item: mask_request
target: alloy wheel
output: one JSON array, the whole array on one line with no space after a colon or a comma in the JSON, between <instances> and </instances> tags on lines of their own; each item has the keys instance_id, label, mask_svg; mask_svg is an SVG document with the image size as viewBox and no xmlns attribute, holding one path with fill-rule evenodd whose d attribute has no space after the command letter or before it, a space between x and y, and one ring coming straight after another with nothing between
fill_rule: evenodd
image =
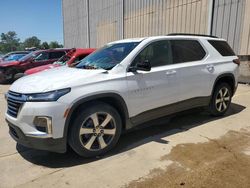
<instances>
[{"instance_id":1,"label":"alloy wheel","mask_svg":"<svg viewBox=\"0 0 250 188\"><path fill-rule=\"evenodd\" d=\"M116 133L116 126L114 118L108 113L104 112L97 112L87 117L83 122L80 129L79 134L80 141L83 147L88 150L92 151L96 151L101 150L107 147L112 141Z\"/></svg>"},{"instance_id":2,"label":"alloy wheel","mask_svg":"<svg viewBox=\"0 0 250 188\"><path fill-rule=\"evenodd\" d=\"M216 97L215 103L216 109L220 112L222 112L226 110L227 109L230 102L230 95L229 90L225 87L224 87L220 89Z\"/></svg>"}]
</instances>

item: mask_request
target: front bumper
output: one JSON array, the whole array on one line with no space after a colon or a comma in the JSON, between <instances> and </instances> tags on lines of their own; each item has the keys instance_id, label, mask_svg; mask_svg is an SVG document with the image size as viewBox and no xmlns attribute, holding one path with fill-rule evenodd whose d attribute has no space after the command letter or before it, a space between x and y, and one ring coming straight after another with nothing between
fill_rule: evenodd
<instances>
[{"instance_id":1,"label":"front bumper","mask_svg":"<svg viewBox=\"0 0 250 188\"><path fill-rule=\"evenodd\" d=\"M13 116L7 112L5 113L6 120L10 128L10 134L16 141L22 145L32 148L56 152L60 152L61 153L66 151L67 141L66 143L66 138L64 135L65 118L64 115L65 110L68 108L68 105L57 101L53 102L24 102L19 108L17 116ZM34 121L35 117L50 117L51 121L51 128L49 132L45 132L41 130L38 130ZM9 110L9 103L8 108Z\"/></svg>"},{"instance_id":2,"label":"front bumper","mask_svg":"<svg viewBox=\"0 0 250 188\"><path fill-rule=\"evenodd\" d=\"M22 104L18 111L17 117L15 117L11 116L8 112L5 114L6 119L12 124L17 126L26 136L35 137L45 138L45 137L49 138L50 137L55 139L60 138L62 138L64 134L64 129L65 121L64 114L66 110L68 107L66 104L55 101L56 102L26 102ZM39 131L35 126L34 122L34 118L41 116L46 116L51 118L52 122L52 133L48 134L44 132Z\"/></svg>"},{"instance_id":3,"label":"front bumper","mask_svg":"<svg viewBox=\"0 0 250 188\"><path fill-rule=\"evenodd\" d=\"M63 138L54 139L52 138L38 138L27 136L24 134L20 128L16 126L11 123L6 119L7 122L9 127L9 133L11 136L17 143L27 147L30 148L41 150L51 151L53 152L62 153L66 152L66 140Z\"/></svg>"}]
</instances>

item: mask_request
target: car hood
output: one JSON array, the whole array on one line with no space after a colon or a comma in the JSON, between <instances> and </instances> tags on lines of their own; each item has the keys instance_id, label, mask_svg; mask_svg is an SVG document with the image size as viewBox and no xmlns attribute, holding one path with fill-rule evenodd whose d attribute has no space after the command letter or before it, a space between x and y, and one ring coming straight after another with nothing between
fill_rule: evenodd
<instances>
[{"instance_id":1,"label":"car hood","mask_svg":"<svg viewBox=\"0 0 250 188\"><path fill-rule=\"evenodd\" d=\"M38 72L50 69L61 66L57 64L48 64L46 65L41 66L26 70L25 73L27 75L33 74Z\"/></svg>"},{"instance_id":2,"label":"car hood","mask_svg":"<svg viewBox=\"0 0 250 188\"><path fill-rule=\"evenodd\" d=\"M0 67L4 67L11 66L19 64L19 61L0 61Z\"/></svg>"},{"instance_id":3,"label":"car hood","mask_svg":"<svg viewBox=\"0 0 250 188\"><path fill-rule=\"evenodd\" d=\"M38 93L51 91L66 88L70 88L92 83L104 78L103 77L108 75L106 74L102 74L108 71L102 69L92 70L87 70L74 68L70 68L66 66L62 66L57 68L51 69L47 71L43 71L36 74L34 74L20 78L11 85L10 90L18 93L22 93L26 94L31 93Z\"/></svg>"}]
</instances>

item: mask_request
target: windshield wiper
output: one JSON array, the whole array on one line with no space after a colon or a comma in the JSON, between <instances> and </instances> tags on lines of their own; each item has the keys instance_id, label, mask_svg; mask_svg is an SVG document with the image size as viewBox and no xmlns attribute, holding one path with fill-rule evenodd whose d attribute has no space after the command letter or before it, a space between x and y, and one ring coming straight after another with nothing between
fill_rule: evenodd
<instances>
[{"instance_id":1,"label":"windshield wiper","mask_svg":"<svg viewBox=\"0 0 250 188\"><path fill-rule=\"evenodd\" d=\"M99 67L97 67L89 65L83 65L82 68L85 69L99 69Z\"/></svg>"}]
</instances>

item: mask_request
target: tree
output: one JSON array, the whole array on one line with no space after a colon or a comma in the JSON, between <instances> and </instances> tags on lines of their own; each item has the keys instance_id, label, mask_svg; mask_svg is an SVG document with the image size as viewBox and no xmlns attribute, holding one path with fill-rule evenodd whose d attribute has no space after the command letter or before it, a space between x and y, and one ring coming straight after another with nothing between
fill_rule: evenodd
<instances>
[{"instance_id":1,"label":"tree","mask_svg":"<svg viewBox=\"0 0 250 188\"><path fill-rule=\"evenodd\" d=\"M18 49L20 40L17 36L16 32L12 31L10 31L6 33L2 33L1 35L0 48L2 52L6 53L10 51L14 51Z\"/></svg>"},{"instance_id":2,"label":"tree","mask_svg":"<svg viewBox=\"0 0 250 188\"><path fill-rule=\"evenodd\" d=\"M1 33L0 38L0 51L3 53L7 53L11 51L19 50L23 50L26 48L30 48L34 47L37 49L41 49L57 48L61 48L64 46L55 41L51 41L48 45L48 42L44 41L41 45L41 40L39 39L35 36L30 37L26 39L25 40L24 42L20 42L20 40L17 36L16 32L12 31L10 31L6 33Z\"/></svg>"},{"instance_id":3,"label":"tree","mask_svg":"<svg viewBox=\"0 0 250 188\"><path fill-rule=\"evenodd\" d=\"M50 47L48 43L47 42L43 42L41 45L41 49L49 49Z\"/></svg>"},{"instance_id":4,"label":"tree","mask_svg":"<svg viewBox=\"0 0 250 188\"><path fill-rule=\"evenodd\" d=\"M51 41L49 45L50 48L61 48L64 46L60 44L56 41Z\"/></svg>"},{"instance_id":5,"label":"tree","mask_svg":"<svg viewBox=\"0 0 250 188\"><path fill-rule=\"evenodd\" d=\"M24 46L24 47L28 48L33 47L39 48L40 46L41 40L39 40L36 36L32 36L32 37L25 39L24 44L23 42Z\"/></svg>"}]
</instances>

